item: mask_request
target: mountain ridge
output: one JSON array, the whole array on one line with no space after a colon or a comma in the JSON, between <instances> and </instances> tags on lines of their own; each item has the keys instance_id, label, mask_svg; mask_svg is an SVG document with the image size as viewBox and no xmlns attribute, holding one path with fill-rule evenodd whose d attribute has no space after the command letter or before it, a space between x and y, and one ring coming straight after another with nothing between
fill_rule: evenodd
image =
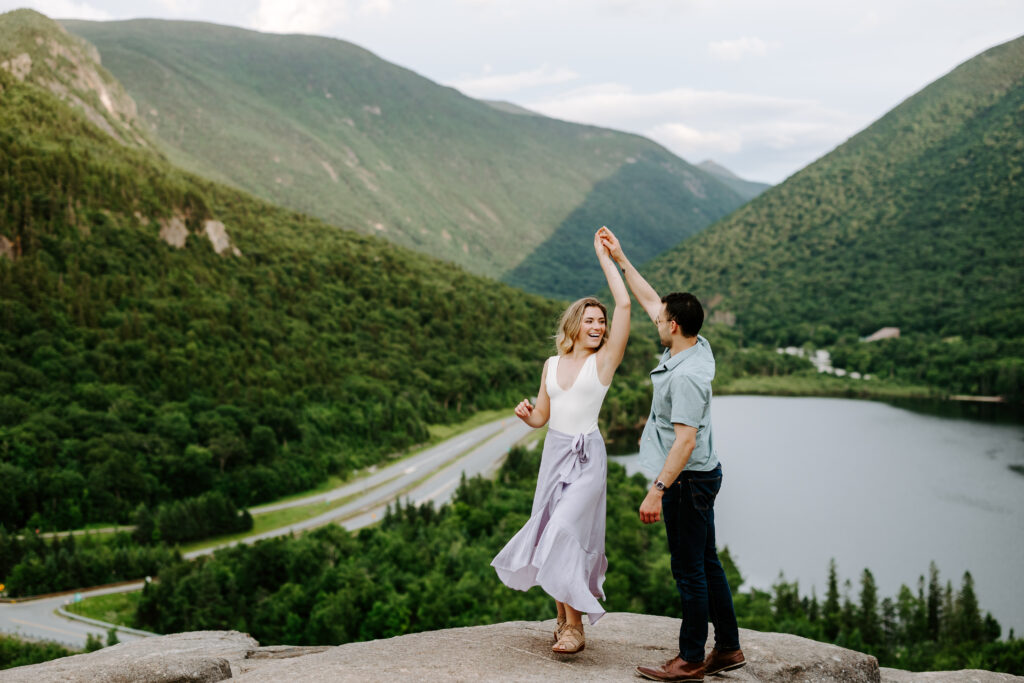
<instances>
[{"instance_id":1,"label":"mountain ridge","mask_svg":"<svg viewBox=\"0 0 1024 683\"><path fill-rule=\"evenodd\" d=\"M771 184L747 180L740 177L730 170L710 159L697 163L697 167L719 178L725 182L742 196L748 200L753 198L772 186Z\"/></svg>"},{"instance_id":2,"label":"mountain ridge","mask_svg":"<svg viewBox=\"0 0 1024 683\"><path fill-rule=\"evenodd\" d=\"M97 46L106 64L139 103L140 115L169 158L183 168L237 186L280 205L315 215L329 222L372 233L532 291L572 298L598 289L604 282L593 264L589 237L602 223L620 223L624 241L649 258L739 206L744 199L724 183L641 136L501 110L387 62L349 42L320 37L271 35L211 24L132 19L125 22L65 22L66 27ZM531 255L542 257L557 252L561 264L580 274L576 287L549 288L547 273L527 266ZM636 202L628 166L639 164L664 190ZM597 204L615 210L599 221L578 209ZM652 198L655 212L646 215Z\"/></svg>"},{"instance_id":3,"label":"mountain ridge","mask_svg":"<svg viewBox=\"0 0 1024 683\"><path fill-rule=\"evenodd\" d=\"M1024 242L1021 223L1011 218L1024 212L1018 174L1022 165L1019 104L1024 98L1024 38L988 50L920 91L831 152L697 236L670 250L649 265L647 271L660 288L693 288L719 309L736 314L737 324L757 340L801 344L810 336L796 329L800 324L824 325L864 336L885 325L945 335L959 333L948 314L940 313L938 294L949 298L948 306L986 331L1000 328L999 318L1010 315L1010 334L1021 335L1024 322L1024 301L1009 293L1021 291L1021 269L1010 267L1019 254L999 246Z\"/></svg>"}]
</instances>

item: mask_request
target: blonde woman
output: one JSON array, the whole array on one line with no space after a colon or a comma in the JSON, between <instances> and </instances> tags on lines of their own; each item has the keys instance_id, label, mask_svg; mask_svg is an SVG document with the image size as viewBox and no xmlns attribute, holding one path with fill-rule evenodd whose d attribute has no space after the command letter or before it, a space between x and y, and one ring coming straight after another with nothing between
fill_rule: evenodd
<instances>
[{"instance_id":1,"label":"blonde woman","mask_svg":"<svg viewBox=\"0 0 1024 683\"><path fill-rule=\"evenodd\" d=\"M602 228L594 236L594 247L616 305L610 325L605 306L592 296L573 302L561 317L556 338L558 354L545 361L535 407L526 398L515 409L515 414L534 429L548 424L531 517L491 563L503 583L523 592L538 584L556 601L558 619L552 651L569 655L585 648L582 614L586 613L592 626L605 613L597 598L605 599L602 587L608 563L605 556L606 450L596 423L603 399L623 357L630 327L630 299L620 273L601 240L608 228Z\"/></svg>"}]
</instances>

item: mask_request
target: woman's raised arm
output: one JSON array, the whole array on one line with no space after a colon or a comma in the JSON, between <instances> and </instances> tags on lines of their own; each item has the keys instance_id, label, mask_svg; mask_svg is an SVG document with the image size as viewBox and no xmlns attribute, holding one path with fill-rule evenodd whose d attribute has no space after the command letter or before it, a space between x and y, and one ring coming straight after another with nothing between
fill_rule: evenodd
<instances>
[{"instance_id":1,"label":"woman's raised arm","mask_svg":"<svg viewBox=\"0 0 1024 683\"><path fill-rule=\"evenodd\" d=\"M608 231L603 227L594 235L594 247L615 303L606 343L598 353L598 373L600 381L605 385L609 385L623 357L630 332L630 323L631 301L621 274L602 240L602 230Z\"/></svg>"}]
</instances>

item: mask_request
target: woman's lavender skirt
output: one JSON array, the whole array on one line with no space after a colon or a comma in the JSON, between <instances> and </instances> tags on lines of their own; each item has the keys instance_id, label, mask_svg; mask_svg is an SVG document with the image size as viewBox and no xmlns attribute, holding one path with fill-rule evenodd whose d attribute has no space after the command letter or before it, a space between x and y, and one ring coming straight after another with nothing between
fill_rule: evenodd
<instances>
[{"instance_id":1,"label":"woman's lavender skirt","mask_svg":"<svg viewBox=\"0 0 1024 683\"><path fill-rule=\"evenodd\" d=\"M587 613L591 624L596 623L605 612L596 598L604 599L603 584L607 568L605 538L607 456L604 443L598 429L586 435L570 435L549 429L545 441L531 516L523 527L491 562L502 582L511 588L524 591L538 584L555 600L566 603L578 611Z\"/></svg>"}]
</instances>

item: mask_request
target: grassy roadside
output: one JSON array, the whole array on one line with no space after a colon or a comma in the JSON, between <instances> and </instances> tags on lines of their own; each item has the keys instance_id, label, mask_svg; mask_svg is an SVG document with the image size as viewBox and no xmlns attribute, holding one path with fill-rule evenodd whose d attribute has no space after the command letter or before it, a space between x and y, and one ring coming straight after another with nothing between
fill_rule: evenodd
<instances>
[{"instance_id":1,"label":"grassy roadside","mask_svg":"<svg viewBox=\"0 0 1024 683\"><path fill-rule=\"evenodd\" d=\"M317 487L266 502L254 507L283 503L327 492L365 476L381 466L389 465L415 455L441 442L503 417L511 415L510 409L498 409L477 412L465 421L453 424L428 425L429 439L425 442L417 445L408 450L394 455L379 464L373 469L367 468L347 478L339 475L331 475ZM299 520L287 519L276 524L277 527ZM331 508L322 506L322 512Z\"/></svg>"},{"instance_id":2,"label":"grassy roadside","mask_svg":"<svg viewBox=\"0 0 1024 683\"><path fill-rule=\"evenodd\" d=\"M249 531L212 537L179 547L182 553L187 553L207 548L225 543L229 543L306 520L343 505L365 492L361 492L332 501L311 503L307 505L291 507L253 516L253 528Z\"/></svg>"},{"instance_id":3,"label":"grassy roadside","mask_svg":"<svg viewBox=\"0 0 1024 683\"><path fill-rule=\"evenodd\" d=\"M917 398L942 398L943 394L933 387L917 385L906 385L878 379L866 380L859 380L846 377L837 377L823 373L769 376L758 376L752 375L739 377L717 388L715 392L717 396L742 394L751 395L798 396L821 397L840 397L866 399Z\"/></svg>"},{"instance_id":4,"label":"grassy roadside","mask_svg":"<svg viewBox=\"0 0 1024 683\"><path fill-rule=\"evenodd\" d=\"M135 617L137 607L142 595L140 591L132 591L107 594L88 598L78 602L71 603L65 606L66 611L82 616L122 626L136 628Z\"/></svg>"},{"instance_id":5,"label":"grassy roadside","mask_svg":"<svg viewBox=\"0 0 1024 683\"><path fill-rule=\"evenodd\" d=\"M480 411L463 422L452 424L428 426L429 439L405 451L395 454L373 467L364 469L347 478L333 474L315 488L285 496L274 500L261 503L257 507L282 503L300 499L329 491L362 478L384 466L390 465L415 455L446 440L498 419L509 416L512 411L505 409ZM321 506L324 511L331 508ZM290 523L286 521L278 525Z\"/></svg>"},{"instance_id":6,"label":"grassy roadside","mask_svg":"<svg viewBox=\"0 0 1024 683\"><path fill-rule=\"evenodd\" d=\"M426 443L418 446L408 455L412 455L446 440L498 419L509 417L513 417L512 407L507 408L495 409L477 412L465 421L453 424L427 426L430 437Z\"/></svg>"},{"instance_id":7,"label":"grassy roadside","mask_svg":"<svg viewBox=\"0 0 1024 683\"><path fill-rule=\"evenodd\" d=\"M181 553L187 553L204 549L225 543L229 543L306 520L342 506L358 496L369 492L365 490L327 503L322 501L253 515L253 530L204 539L181 547ZM508 410L491 410L478 413L464 422L452 425L437 425L429 427L432 437L425 443L386 464L390 465L417 454L424 450L475 428L506 416ZM267 504L284 502L328 491L344 483L350 483L369 473L365 471L351 480L343 480L337 477L331 477L336 483L332 486L321 486L314 490L280 499ZM437 470L431 470L405 488L403 492L416 486L425 479L434 474ZM480 446L482 442L470 446L446 465L459 459L467 452ZM402 492L398 492L396 498L400 497Z\"/></svg>"},{"instance_id":8,"label":"grassy roadside","mask_svg":"<svg viewBox=\"0 0 1024 683\"><path fill-rule=\"evenodd\" d=\"M460 423L427 426L430 436L427 441L397 454L373 467L365 469L349 477L332 475L316 487L262 503L258 507L288 502L327 492L366 476L382 466L390 465L415 455L446 440L498 419L511 416L511 409L496 409L477 412L466 420ZM254 531L209 539L183 548L185 552L236 539L303 520L344 504L350 498L343 498L329 504L319 503L254 516ZM47 538L72 534L96 534L115 533L119 531L132 531L134 527L105 522L96 522L79 529L42 533Z\"/></svg>"}]
</instances>

